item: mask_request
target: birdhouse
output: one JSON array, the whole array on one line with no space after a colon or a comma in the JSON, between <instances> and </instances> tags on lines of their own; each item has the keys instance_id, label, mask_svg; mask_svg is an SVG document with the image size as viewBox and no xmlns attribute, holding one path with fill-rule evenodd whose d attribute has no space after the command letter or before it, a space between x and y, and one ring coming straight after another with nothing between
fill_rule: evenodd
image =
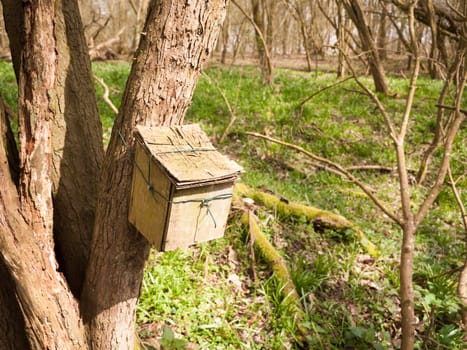
<instances>
[{"instance_id":1,"label":"birdhouse","mask_svg":"<svg viewBox=\"0 0 467 350\"><path fill-rule=\"evenodd\" d=\"M172 250L215 239L223 236L231 203L234 183L242 168L218 152L213 146L206 135L196 123L192 125L152 127L138 126L135 135L136 145L129 216L129 221L160 251Z\"/></svg>"}]
</instances>

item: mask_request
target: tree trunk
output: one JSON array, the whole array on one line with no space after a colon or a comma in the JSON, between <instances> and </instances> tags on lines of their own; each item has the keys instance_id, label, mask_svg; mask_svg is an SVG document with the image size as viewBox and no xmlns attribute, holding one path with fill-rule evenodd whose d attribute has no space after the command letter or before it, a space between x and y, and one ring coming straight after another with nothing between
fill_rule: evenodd
<instances>
[{"instance_id":1,"label":"tree trunk","mask_svg":"<svg viewBox=\"0 0 467 350\"><path fill-rule=\"evenodd\" d=\"M139 295L149 244L128 222L129 197L133 164L133 133L136 125L164 125L181 124L191 101L192 95L203 64L213 49L225 12L226 1L222 0L206 2L201 6L198 1L159 1L151 1L148 16L127 85L118 117L115 123L104 164L96 217L95 235L92 242L91 255L82 296L82 309L86 322L89 326L93 347L99 349L130 349L134 342L135 309Z\"/></svg>"},{"instance_id":2,"label":"tree trunk","mask_svg":"<svg viewBox=\"0 0 467 350\"><path fill-rule=\"evenodd\" d=\"M54 25L53 31L57 50L54 88L50 91L51 98L50 107L52 115L52 141L54 220L54 232L60 268L64 273L75 295L79 296L89 253L89 246L93 229L98 177L103 157L102 129L97 107L90 62L77 2L55 0ZM21 50L24 45L21 32L18 27L18 20L13 20L16 16L15 11L22 12L22 8L18 8L16 2L10 3L4 0L8 17L7 26L15 71L19 72ZM83 148L84 143L87 147Z\"/></svg>"},{"instance_id":3,"label":"tree trunk","mask_svg":"<svg viewBox=\"0 0 467 350\"><path fill-rule=\"evenodd\" d=\"M33 3L23 3L24 22L24 46L21 52L22 61L19 70L19 99L18 114L20 134L20 167L19 192L11 178L8 166L3 162L6 158L5 149L0 150L1 167L0 172L2 187L0 191L0 220L3 224L0 228L0 248L6 267L9 271L16 288L16 294L24 316L28 338L32 348L41 349L86 348L84 337L84 329L80 320L77 305L64 280L58 272L54 257L52 190L52 151L51 135L54 103L53 96L57 75L54 27L53 19L54 7L52 1L42 1Z\"/></svg>"},{"instance_id":4,"label":"tree trunk","mask_svg":"<svg viewBox=\"0 0 467 350\"><path fill-rule=\"evenodd\" d=\"M435 11L433 3L433 0L423 1L423 5L427 13L431 35L430 57L428 61L428 68L430 75L432 79L438 79L441 77L440 56L438 38L439 40L438 27L436 21L435 15Z\"/></svg>"},{"instance_id":5,"label":"tree trunk","mask_svg":"<svg viewBox=\"0 0 467 350\"><path fill-rule=\"evenodd\" d=\"M264 5L262 0L251 0L252 6L252 17L254 24L255 28L255 32L256 44L259 58L260 66L262 72L263 78L263 83L269 86L272 82L272 65L270 55L271 52L267 45L266 33L266 29L263 12L264 11L263 7Z\"/></svg>"},{"instance_id":6,"label":"tree trunk","mask_svg":"<svg viewBox=\"0 0 467 350\"><path fill-rule=\"evenodd\" d=\"M386 12L382 11L380 15L379 14L380 22L378 28L378 32L377 43L379 56L382 61L386 60L387 56L387 41L388 37L387 24L387 16Z\"/></svg>"},{"instance_id":7,"label":"tree trunk","mask_svg":"<svg viewBox=\"0 0 467 350\"><path fill-rule=\"evenodd\" d=\"M3 261L0 258L0 277L2 281L2 286L0 289L0 311L2 316L0 320L0 348L3 350L25 350L30 348L25 333L25 325L20 308L16 300L14 283Z\"/></svg>"},{"instance_id":8,"label":"tree trunk","mask_svg":"<svg viewBox=\"0 0 467 350\"><path fill-rule=\"evenodd\" d=\"M225 20L222 29L222 41L218 41L221 43L221 57L220 61L222 64L226 64L226 60L228 52L230 37L231 25L230 16L227 16Z\"/></svg>"},{"instance_id":9,"label":"tree trunk","mask_svg":"<svg viewBox=\"0 0 467 350\"><path fill-rule=\"evenodd\" d=\"M338 53L337 76L339 78L344 78L346 70L345 61L345 56L348 55L347 30L349 22L346 15L344 10L343 10L341 2L336 1L337 9L337 39Z\"/></svg>"},{"instance_id":10,"label":"tree trunk","mask_svg":"<svg viewBox=\"0 0 467 350\"><path fill-rule=\"evenodd\" d=\"M164 124L181 123L187 109L203 63L213 48L225 10L225 0L219 0L201 4L197 1L151 1L151 11L127 87L120 115L116 122L103 171L99 206L95 213L99 221L93 225L96 186L102 153L101 131L96 108L89 61L75 2L46 0L21 2L19 6L12 0L2 0L8 14L12 15L8 35L17 35L12 42L13 59L19 86L20 176L15 177L4 141L0 139L0 260L11 278L12 286L0 294L0 308L2 315L12 312L11 323L0 322L0 343L7 340L13 326L21 327L21 309L27 338L32 349L120 349L131 349L133 345L135 310L149 244L127 222L128 198L132 167L132 134L136 124ZM81 272L65 272L68 276L78 276L73 295L56 262L54 235L58 237L65 221L67 225L66 241L77 242L77 238L69 237L69 231L77 232L80 244L94 231L92 257L80 306L85 313L91 331L85 330L78 305L79 284ZM11 299L15 294L20 308L13 303L9 309L5 308L6 298ZM76 257L81 270L86 262L81 254ZM21 331L16 348L21 349ZM12 26L18 16L24 19Z\"/></svg>"},{"instance_id":11,"label":"tree trunk","mask_svg":"<svg viewBox=\"0 0 467 350\"><path fill-rule=\"evenodd\" d=\"M5 25L6 30L8 35L11 55L17 81L18 81L19 77L20 67L21 51L23 50L24 42L24 33L22 29L24 26L23 10L22 3L18 1L14 0L1 0L3 8L3 13Z\"/></svg>"},{"instance_id":12,"label":"tree trunk","mask_svg":"<svg viewBox=\"0 0 467 350\"><path fill-rule=\"evenodd\" d=\"M363 50L367 53L369 68L374 81L376 91L389 95L389 88L387 84L384 67L379 56L378 50L376 46L375 41L368 25L366 17L363 12L362 7L359 0L342 0L343 4L348 14L358 31Z\"/></svg>"},{"instance_id":13,"label":"tree trunk","mask_svg":"<svg viewBox=\"0 0 467 350\"><path fill-rule=\"evenodd\" d=\"M403 239L401 247L400 270L400 294L402 329L402 339L401 350L412 350L414 345L415 320L414 311L414 300L413 277L413 265L415 241L415 232L416 228L412 220L408 220L403 227Z\"/></svg>"},{"instance_id":14,"label":"tree trunk","mask_svg":"<svg viewBox=\"0 0 467 350\"><path fill-rule=\"evenodd\" d=\"M274 42L275 32L274 21L276 16L278 1L274 0L270 0L265 6L266 12L266 41L267 45L266 45L269 50L269 54L271 60L274 55Z\"/></svg>"},{"instance_id":15,"label":"tree trunk","mask_svg":"<svg viewBox=\"0 0 467 350\"><path fill-rule=\"evenodd\" d=\"M15 292L15 286L10 274L0 255L0 278L2 285L0 288L0 313L2 316L0 319L0 349L11 350L18 350L29 349L29 345L26 337L24 320L21 313L20 307L16 299ZM18 166L19 162L17 149L9 123L8 117L4 103L0 99L0 149L6 149L6 163L10 169L11 181L16 184L18 180L19 171Z\"/></svg>"},{"instance_id":16,"label":"tree trunk","mask_svg":"<svg viewBox=\"0 0 467 350\"><path fill-rule=\"evenodd\" d=\"M102 135L102 127L97 106L90 61L77 1L67 1L55 0L56 13L54 19L54 32L56 39L56 49L58 53L54 101L52 132L53 166L54 232L59 263L74 294L79 297L82 286L88 258L93 227L99 174L104 155Z\"/></svg>"}]
</instances>

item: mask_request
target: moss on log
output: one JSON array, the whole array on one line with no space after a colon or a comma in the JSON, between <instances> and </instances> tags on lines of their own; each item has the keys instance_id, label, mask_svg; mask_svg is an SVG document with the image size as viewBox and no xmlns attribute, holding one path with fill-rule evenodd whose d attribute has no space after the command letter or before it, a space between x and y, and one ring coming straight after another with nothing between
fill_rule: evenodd
<instances>
[{"instance_id":1,"label":"moss on log","mask_svg":"<svg viewBox=\"0 0 467 350\"><path fill-rule=\"evenodd\" d=\"M278 197L268 193L254 189L242 183L235 184L235 195L250 198L256 202L263 205L268 208L276 210L281 215L285 216L304 217L308 221L319 227L331 229L338 232L342 232L348 230L352 230L356 238L367 252L376 258L379 254L377 247L372 243L358 227L341 215L328 211L291 202L285 201Z\"/></svg>"},{"instance_id":2,"label":"moss on log","mask_svg":"<svg viewBox=\"0 0 467 350\"><path fill-rule=\"evenodd\" d=\"M281 287L282 294L284 298L289 304L289 311L293 313L299 333L296 340L303 345L304 342L308 333L307 329L302 325L304 318L304 313L300 299L288 269L285 261L275 247L269 241L262 231L254 214L250 211L246 211L242 216L242 223L248 227L251 239L253 240L255 248L259 251L264 260L270 265L276 279Z\"/></svg>"}]
</instances>

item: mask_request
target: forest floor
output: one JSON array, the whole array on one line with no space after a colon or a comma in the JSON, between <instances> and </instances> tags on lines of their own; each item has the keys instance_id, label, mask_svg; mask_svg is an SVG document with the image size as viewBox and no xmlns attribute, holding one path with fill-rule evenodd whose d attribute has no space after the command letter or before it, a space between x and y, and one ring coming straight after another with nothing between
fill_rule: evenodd
<instances>
[{"instance_id":1,"label":"forest floor","mask_svg":"<svg viewBox=\"0 0 467 350\"><path fill-rule=\"evenodd\" d=\"M308 66L305 54L290 54L288 55L277 55L273 57L273 68L287 69L304 72L308 71ZM219 53L215 53L210 62L210 66L220 64L225 67L243 67L241 66L252 67L258 65L258 58L253 55L240 55L236 57L227 56L225 63L221 64L221 57ZM410 74L408 63L408 56L396 55L392 55L384 63L385 70L394 76L406 76ZM321 56L317 55L312 57L311 62L311 67L310 72L330 73L335 72L338 64L336 56ZM367 74L366 70L368 67L365 63L357 59L353 59L354 66L359 73L363 74Z\"/></svg>"},{"instance_id":2,"label":"forest floor","mask_svg":"<svg viewBox=\"0 0 467 350\"><path fill-rule=\"evenodd\" d=\"M240 182L285 200L320 208L343 216L354 223L376 247L377 255L372 252L353 230L335 230L319 226L303 217L296 217L255 202L254 209L261 229L286 262L299 296L303 316L291 311L292 298L283 296L284 285L279 282L261 251L251 249L250 231L242 223L243 208L234 205L224 238L185 250L154 254L148 266L139 312L141 334L156 349L161 343L174 348L219 349L396 349L400 346L399 285L398 265L401 233L398 227L371 203L359 188L341 176L292 149L246 135L245 131L257 132L297 145L348 167L357 166L354 174L363 179L391 210L399 210L397 175L394 169L395 156L381 116L352 80L324 91L305 104L301 114L297 108L302 100L335 82L335 75L323 67L330 61L321 63L324 71L306 72L295 68L306 68L293 58L281 61L283 68L277 69L273 86L263 87L259 73L248 58L233 67L213 63L199 83L186 122L199 122L218 148L245 167ZM418 232L415 281L416 285L417 349L463 349L459 302L456 296L458 272L465 256L464 236L459 212L450 190L446 188ZM422 153L429 140L437 95L442 83L421 77L407 149L409 169L414 177ZM380 97L394 116L403 108L407 81L394 74L389 79L395 97ZM453 172L460 178L458 184L465 203L467 183L465 178L467 153L465 142L459 141L454 152ZM418 205L428 187L413 186L414 205ZM220 142L231 117L226 100L236 118L224 141ZM466 140L465 127L457 140ZM364 169L366 165L375 165L382 168ZM427 181L428 186L434 174L432 170ZM370 87L371 79L361 77Z\"/></svg>"},{"instance_id":3,"label":"forest floor","mask_svg":"<svg viewBox=\"0 0 467 350\"><path fill-rule=\"evenodd\" d=\"M400 208L394 153L382 119L375 107L351 79L329 88L335 82L334 61L318 61L318 71L306 72L306 61L295 56L275 62L277 67L272 86L264 86L252 58L239 59L235 66L221 65L215 59L200 80L185 121L199 123L219 150L238 162L244 169L239 182L259 191L274 195L286 202L315 207L343 216L356 226L344 230L320 225L304 216L291 215L257 201L248 201L261 230L285 262L298 295L299 309L291 295L284 296L284 285L260 250L252 248L249 229L241 220L246 208L236 202L231 211L224 238L171 252L152 252L145 274L138 311L138 333L144 349L397 349L400 344L399 273L400 229L367 199L358 187L341 176L293 149L253 137L245 132L256 132L296 145L348 168L357 166L352 173L366 183L389 209L396 211ZM457 205L450 189L447 185L417 233L415 268L416 349L464 349L460 319L460 304L456 294L457 278L465 256L464 234ZM422 154L432 136L437 99L442 83L421 76L407 140L407 161L411 176L415 174ZM110 99L118 108L130 67L128 62L95 62L94 74L103 79L110 89ZM397 118L404 107L408 82L398 70L406 64L401 60L395 60L389 82L393 96L379 96L391 115ZM463 201L467 204L467 130L464 124L453 150L452 171ZM0 93L13 106L16 100L14 75L10 64L3 62L0 66ZM104 137L108 139L115 115L102 98L103 88L96 82L99 106L104 128ZM426 193L436 171L431 168L424 186L413 186L411 192L415 208ZM371 88L372 80L361 76L363 83ZM439 151L432 164L437 166L440 155ZM376 246L376 252L369 248L368 241Z\"/></svg>"}]
</instances>

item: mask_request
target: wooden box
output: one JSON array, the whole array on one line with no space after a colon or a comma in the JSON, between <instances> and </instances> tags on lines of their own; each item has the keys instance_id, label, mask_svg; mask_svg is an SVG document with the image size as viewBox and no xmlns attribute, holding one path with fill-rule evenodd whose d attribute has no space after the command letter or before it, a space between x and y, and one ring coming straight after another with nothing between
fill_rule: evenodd
<instances>
[{"instance_id":1,"label":"wooden box","mask_svg":"<svg viewBox=\"0 0 467 350\"><path fill-rule=\"evenodd\" d=\"M172 250L189 246L197 243L222 237L230 208L234 182L241 171L241 167L218 152L197 124L166 127L146 127L138 126L135 136L136 146L129 217L129 221L160 251Z\"/></svg>"}]
</instances>

